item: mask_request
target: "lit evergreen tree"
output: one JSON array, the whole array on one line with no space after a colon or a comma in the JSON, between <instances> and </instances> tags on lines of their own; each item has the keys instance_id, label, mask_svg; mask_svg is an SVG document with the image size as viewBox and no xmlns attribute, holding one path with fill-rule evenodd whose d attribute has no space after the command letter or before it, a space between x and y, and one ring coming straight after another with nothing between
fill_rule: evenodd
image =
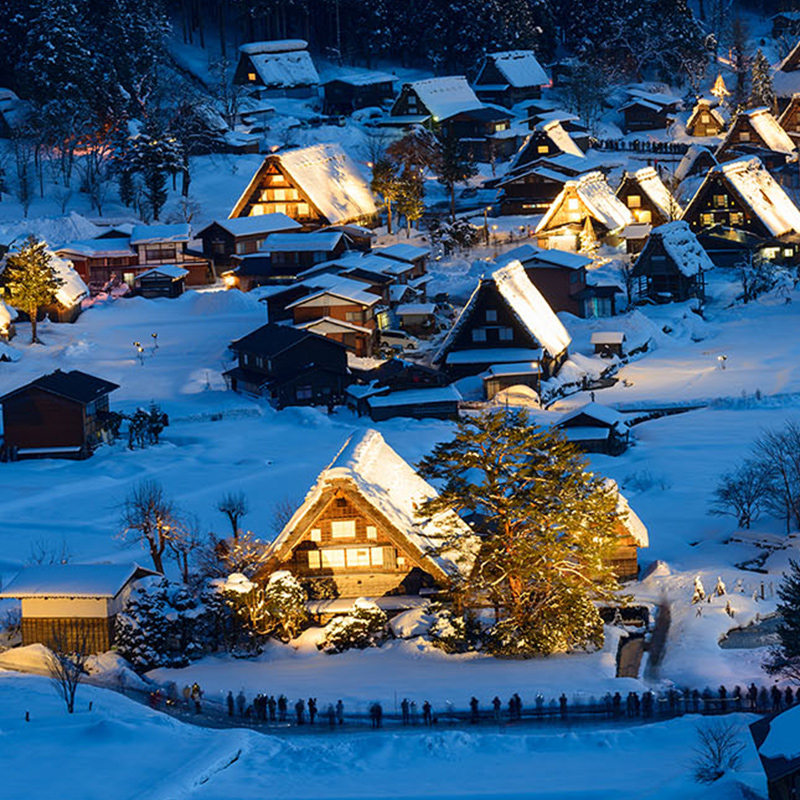
<instances>
[{"instance_id":1,"label":"lit evergreen tree","mask_svg":"<svg viewBox=\"0 0 800 800\"><path fill-rule=\"evenodd\" d=\"M402 176L398 184L398 192L396 202L397 213L405 218L406 224L407 237L410 238L412 224L421 218L425 212L424 195L424 182L420 177L412 174Z\"/></svg>"},{"instance_id":2,"label":"lit evergreen tree","mask_svg":"<svg viewBox=\"0 0 800 800\"><path fill-rule=\"evenodd\" d=\"M594 602L610 600L619 586L607 561L618 535L617 497L600 478L587 471L587 459L558 432L537 428L523 411L516 412L489 412L459 420L454 440L440 444L418 465L421 474L442 484L438 498L423 503L418 513L425 516L451 509L471 515L478 523L483 542L473 571L455 589L467 599L487 601L495 608L496 621L490 633L490 649L501 655L532 656L603 644L603 624ZM443 549L467 547L469 542L463 532L456 527Z\"/></svg>"},{"instance_id":3,"label":"lit evergreen tree","mask_svg":"<svg viewBox=\"0 0 800 800\"><path fill-rule=\"evenodd\" d=\"M774 89L769 61L759 48L753 61L750 76L751 84L749 104L751 108L766 107L774 113L777 106L777 101Z\"/></svg>"},{"instance_id":4,"label":"lit evergreen tree","mask_svg":"<svg viewBox=\"0 0 800 800\"><path fill-rule=\"evenodd\" d=\"M31 343L37 343L37 318L40 308L50 305L55 302L58 290L65 283L57 274L51 263L51 256L44 241L39 241L31 235L19 249L8 255L5 269L2 274L2 281L7 301L10 305L25 312L29 316L31 323Z\"/></svg>"}]
</instances>

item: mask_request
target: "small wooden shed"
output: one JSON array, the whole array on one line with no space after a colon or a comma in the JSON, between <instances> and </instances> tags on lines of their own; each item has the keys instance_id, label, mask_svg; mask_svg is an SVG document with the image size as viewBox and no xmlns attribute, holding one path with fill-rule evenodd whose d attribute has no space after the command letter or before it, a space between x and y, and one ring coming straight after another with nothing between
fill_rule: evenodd
<instances>
[{"instance_id":1,"label":"small wooden shed","mask_svg":"<svg viewBox=\"0 0 800 800\"><path fill-rule=\"evenodd\" d=\"M0 594L0 599L11 598L21 600L23 646L38 643L63 652L104 653L114 645L116 616L123 610L134 583L144 577L159 574L135 564L83 565L63 564L34 566L23 569Z\"/></svg>"},{"instance_id":2,"label":"small wooden shed","mask_svg":"<svg viewBox=\"0 0 800 800\"><path fill-rule=\"evenodd\" d=\"M625 334L620 331L599 331L591 334L590 341L595 353L603 357L624 356L624 344L626 340Z\"/></svg>"},{"instance_id":3,"label":"small wooden shed","mask_svg":"<svg viewBox=\"0 0 800 800\"><path fill-rule=\"evenodd\" d=\"M137 293L146 298L155 298L159 297L174 298L183 294L185 290L185 281L189 272L175 265L164 265L143 272L136 276L135 283Z\"/></svg>"}]
</instances>

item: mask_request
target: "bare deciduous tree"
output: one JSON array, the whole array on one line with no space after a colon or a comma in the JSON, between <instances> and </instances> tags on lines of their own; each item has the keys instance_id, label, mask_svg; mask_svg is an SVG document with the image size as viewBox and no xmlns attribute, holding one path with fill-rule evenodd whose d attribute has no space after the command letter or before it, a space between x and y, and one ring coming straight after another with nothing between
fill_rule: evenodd
<instances>
[{"instance_id":1,"label":"bare deciduous tree","mask_svg":"<svg viewBox=\"0 0 800 800\"><path fill-rule=\"evenodd\" d=\"M163 555L170 538L182 536L182 523L172 501L166 497L163 487L156 481L146 480L136 484L122 503L121 523L122 527L121 538L133 538L149 551L155 570L163 574Z\"/></svg>"},{"instance_id":2,"label":"bare deciduous tree","mask_svg":"<svg viewBox=\"0 0 800 800\"><path fill-rule=\"evenodd\" d=\"M87 658L86 649L86 638L85 633L76 650L71 652L62 637L56 636L47 657L47 669L51 683L59 696L65 703L68 713L72 714L74 709L76 690L85 672L85 666Z\"/></svg>"},{"instance_id":3,"label":"bare deciduous tree","mask_svg":"<svg viewBox=\"0 0 800 800\"><path fill-rule=\"evenodd\" d=\"M237 540L240 530L240 520L249 513L249 505L246 497L243 492L229 492L221 497L217 505L217 509L227 517L231 526L233 538Z\"/></svg>"},{"instance_id":4,"label":"bare deciduous tree","mask_svg":"<svg viewBox=\"0 0 800 800\"><path fill-rule=\"evenodd\" d=\"M740 527L748 529L759 516L772 484L770 473L763 465L750 458L732 472L725 473L714 493L711 505L711 513L717 515L728 515L735 516Z\"/></svg>"},{"instance_id":5,"label":"bare deciduous tree","mask_svg":"<svg viewBox=\"0 0 800 800\"><path fill-rule=\"evenodd\" d=\"M698 743L695 749L695 758L693 763L695 780L700 783L711 784L723 776L729 771L737 768L741 761L741 757L744 747L739 737L739 732L736 726L729 722L718 721L697 728Z\"/></svg>"},{"instance_id":6,"label":"bare deciduous tree","mask_svg":"<svg viewBox=\"0 0 800 800\"><path fill-rule=\"evenodd\" d=\"M770 475L772 483L771 490L765 495L765 505L776 515L785 519L787 534L791 529L791 521L800 526L800 424L794 421L788 421L782 430L765 432L756 442L754 449L755 458Z\"/></svg>"},{"instance_id":7,"label":"bare deciduous tree","mask_svg":"<svg viewBox=\"0 0 800 800\"><path fill-rule=\"evenodd\" d=\"M44 539L40 539L30 544L30 549L29 556L26 563L30 565L39 565L68 564L72 556L68 545L66 539L62 538L61 543L57 543Z\"/></svg>"},{"instance_id":8,"label":"bare deciduous tree","mask_svg":"<svg viewBox=\"0 0 800 800\"><path fill-rule=\"evenodd\" d=\"M184 584L188 584L190 575L189 560L192 553L202 546L199 521L196 517L192 516L182 521L179 529L173 530L167 541L167 547L176 559Z\"/></svg>"}]
</instances>

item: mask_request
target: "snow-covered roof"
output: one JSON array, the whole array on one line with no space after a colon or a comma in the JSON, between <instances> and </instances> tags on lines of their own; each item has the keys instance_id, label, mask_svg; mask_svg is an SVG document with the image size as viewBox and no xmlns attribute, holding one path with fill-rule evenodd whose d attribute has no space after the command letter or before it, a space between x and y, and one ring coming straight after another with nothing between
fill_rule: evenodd
<instances>
[{"instance_id":1,"label":"snow-covered roof","mask_svg":"<svg viewBox=\"0 0 800 800\"><path fill-rule=\"evenodd\" d=\"M515 261L494 271L492 278L501 294L524 326L528 329L537 341L553 356L557 355L567 348L572 339L565 328L537 288L529 279L520 261Z\"/></svg>"},{"instance_id":2,"label":"snow-covered roof","mask_svg":"<svg viewBox=\"0 0 800 800\"><path fill-rule=\"evenodd\" d=\"M189 223L165 223L163 224L139 225L134 226L130 239L130 245L165 243L179 243L188 242L191 238L191 228Z\"/></svg>"},{"instance_id":3,"label":"snow-covered roof","mask_svg":"<svg viewBox=\"0 0 800 800\"><path fill-rule=\"evenodd\" d=\"M446 76L421 80L408 84L425 107L436 120L441 121L460 113L484 107L467 82L465 76Z\"/></svg>"},{"instance_id":4,"label":"snow-covered roof","mask_svg":"<svg viewBox=\"0 0 800 800\"><path fill-rule=\"evenodd\" d=\"M267 234L277 231L286 231L302 229L302 224L284 214L278 212L230 219L217 220L214 222L235 237L262 234Z\"/></svg>"},{"instance_id":5,"label":"snow-covered roof","mask_svg":"<svg viewBox=\"0 0 800 800\"><path fill-rule=\"evenodd\" d=\"M351 436L328 467L322 471L303 502L270 547L271 553L277 553L289 539L307 512L320 499L332 481L347 481L354 485L359 494L379 512L424 555L428 557L446 574L455 574L468 571L477 552L477 537L473 538L474 546L462 555L452 551L432 552L446 543L455 528L463 536L472 537L470 527L454 512L443 512L428 518L420 519L416 512L421 503L439 495L415 470L389 446L378 431L371 429Z\"/></svg>"},{"instance_id":6,"label":"snow-covered roof","mask_svg":"<svg viewBox=\"0 0 800 800\"><path fill-rule=\"evenodd\" d=\"M523 244L505 253L496 260L497 265L503 265L514 260L521 261L526 268L547 267L551 266L572 269L578 269L586 267L592 263L590 258L574 253L555 249L543 249L530 244Z\"/></svg>"},{"instance_id":7,"label":"snow-covered roof","mask_svg":"<svg viewBox=\"0 0 800 800\"><path fill-rule=\"evenodd\" d=\"M396 76L391 74L364 69L349 68L345 71L338 71L325 83L342 82L352 86L366 86L383 83L394 82L398 80Z\"/></svg>"},{"instance_id":8,"label":"snow-covered roof","mask_svg":"<svg viewBox=\"0 0 800 800\"><path fill-rule=\"evenodd\" d=\"M86 257L136 257L136 252L130 247L130 239L126 237L114 237L116 238L79 240L60 245L54 249L57 254L69 254L82 255Z\"/></svg>"},{"instance_id":9,"label":"snow-covered roof","mask_svg":"<svg viewBox=\"0 0 800 800\"><path fill-rule=\"evenodd\" d=\"M173 282L186 277L189 273L189 271L173 264L166 264L161 266L150 269L140 273L136 277L137 281L144 277L155 275L163 275L170 278Z\"/></svg>"},{"instance_id":10,"label":"snow-covered roof","mask_svg":"<svg viewBox=\"0 0 800 800\"><path fill-rule=\"evenodd\" d=\"M489 54L486 58L492 60L510 86L517 88L523 88L549 85L550 81L546 73L536 58L535 53L530 50L515 50Z\"/></svg>"},{"instance_id":11,"label":"snow-covered roof","mask_svg":"<svg viewBox=\"0 0 800 800\"><path fill-rule=\"evenodd\" d=\"M723 128L729 120L729 115L724 112L722 108L712 106L711 101L705 98L700 98L694 107L691 114L686 123L687 128L691 127L701 113L707 113Z\"/></svg>"},{"instance_id":12,"label":"snow-covered roof","mask_svg":"<svg viewBox=\"0 0 800 800\"><path fill-rule=\"evenodd\" d=\"M265 239L260 250L267 253L278 252L312 252L319 251L330 252L339 244L343 236L341 232L329 231L327 232L292 233L271 233Z\"/></svg>"},{"instance_id":13,"label":"snow-covered roof","mask_svg":"<svg viewBox=\"0 0 800 800\"><path fill-rule=\"evenodd\" d=\"M88 565L66 564L30 566L23 569L0 594L0 598L67 597L101 597L114 598L131 579L158 574L134 564L106 564Z\"/></svg>"},{"instance_id":14,"label":"snow-covered roof","mask_svg":"<svg viewBox=\"0 0 800 800\"><path fill-rule=\"evenodd\" d=\"M338 144L328 143L287 151L277 155L281 164L311 201L331 224L375 215L376 211L374 199L368 183L358 166Z\"/></svg>"},{"instance_id":15,"label":"snow-covered roof","mask_svg":"<svg viewBox=\"0 0 800 800\"><path fill-rule=\"evenodd\" d=\"M680 105L680 98L671 95L638 89L629 89L627 93L633 98L645 101L659 109L674 105Z\"/></svg>"},{"instance_id":16,"label":"snow-covered roof","mask_svg":"<svg viewBox=\"0 0 800 800\"><path fill-rule=\"evenodd\" d=\"M609 407L593 401L592 401L566 413L556 422L556 427L561 427L566 423L582 415L589 417L606 425L612 427L618 424L623 425L628 425L625 417L615 410Z\"/></svg>"},{"instance_id":17,"label":"snow-covered roof","mask_svg":"<svg viewBox=\"0 0 800 800\"><path fill-rule=\"evenodd\" d=\"M524 362L514 362L492 365L484 376L484 381L495 377L506 376L514 376L535 375L540 373L540 366L538 361L528 361Z\"/></svg>"},{"instance_id":18,"label":"snow-covered roof","mask_svg":"<svg viewBox=\"0 0 800 800\"><path fill-rule=\"evenodd\" d=\"M453 384L442 387L423 388L392 392L388 394L370 397L367 402L370 407L387 407L447 402L459 402L462 398L461 394Z\"/></svg>"},{"instance_id":19,"label":"snow-covered roof","mask_svg":"<svg viewBox=\"0 0 800 800\"><path fill-rule=\"evenodd\" d=\"M395 309L395 313L399 316L430 315L435 314L435 306L432 302L425 304L404 304L399 306Z\"/></svg>"},{"instance_id":20,"label":"snow-covered roof","mask_svg":"<svg viewBox=\"0 0 800 800\"><path fill-rule=\"evenodd\" d=\"M480 348L454 351L447 354L446 364L485 364L489 365L509 363L529 362L538 362L542 355L541 349L516 347L512 348Z\"/></svg>"},{"instance_id":21,"label":"snow-covered roof","mask_svg":"<svg viewBox=\"0 0 800 800\"><path fill-rule=\"evenodd\" d=\"M50 265L56 274L63 282L56 292L56 302L67 308L71 308L79 304L89 293L88 287L73 266L72 262L51 253L50 258Z\"/></svg>"},{"instance_id":22,"label":"snow-covered roof","mask_svg":"<svg viewBox=\"0 0 800 800\"><path fill-rule=\"evenodd\" d=\"M645 548L649 546L649 536L648 531L643 522L631 507L627 499L620 491L616 483L612 480L608 479L606 482L608 486L617 491L617 503L616 512L620 515L622 523L634 540L638 547Z\"/></svg>"},{"instance_id":23,"label":"snow-covered roof","mask_svg":"<svg viewBox=\"0 0 800 800\"><path fill-rule=\"evenodd\" d=\"M769 149L779 153L794 154L796 148L795 144L783 128L779 124L768 108L764 107L745 111L753 128Z\"/></svg>"},{"instance_id":24,"label":"snow-covered roof","mask_svg":"<svg viewBox=\"0 0 800 800\"><path fill-rule=\"evenodd\" d=\"M714 265L709 256L699 243L687 222L678 219L653 229L651 236L660 236L662 242L667 253L672 259L682 274L691 277L705 271L713 269Z\"/></svg>"},{"instance_id":25,"label":"snow-covered roof","mask_svg":"<svg viewBox=\"0 0 800 800\"><path fill-rule=\"evenodd\" d=\"M581 148L576 144L568 132L566 131L558 120L548 121L537 126L546 133L551 140L562 152L576 157L585 158L585 154Z\"/></svg>"},{"instance_id":26,"label":"snow-covered roof","mask_svg":"<svg viewBox=\"0 0 800 800\"><path fill-rule=\"evenodd\" d=\"M798 50L800 47L800 40L779 63L776 68L776 72L791 72L797 70Z\"/></svg>"},{"instance_id":27,"label":"snow-covered roof","mask_svg":"<svg viewBox=\"0 0 800 800\"><path fill-rule=\"evenodd\" d=\"M254 69L265 86L269 88L287 88L318 85L319 76L307 48L307 43L302 40L278 40L274 41L250 43L240 46L240 52L249 57Z\"/></svg>"},{"instance_id":28,"label":"snow-covered roof","mask_svg":"<svg viewBox=\"0 0 800 800\"><path fill-rule=\"evenodd\" d=\"M304 305L310 302L326 296L342 300L344 305L350 302L370 307L381 300L379 296L366 291L360 288L351 288L344 283L339 283L330 288L324 288L311 294L302 297L286 306L287 310L295 307ZM349 285L356 282L348 282ZM364 286L363 282L360 286Z\"/></svg>"},{"instance_id":29,"label":"snow-covered roof","mask_svg":"<svg viewBox=\"0 0 800 800\"><path fill-rule=\"evenodd\" d=\"M537 232L546 229L551 219L572 194L577 194L591 216L606 227L610 231L616 230L635 221L629 209L616 196L609 186L601 172L595 171L582 175L574 180L567 181L558 197L554 201L536 228Z\"/></svg>"},{"instance_id":30,"label":"snow-covered roof","mask_svg":"<svg viewBox=\"0 0 800 800\"><path fill-rule=\"evenodd\" d=\"M740 198L762 222L773 236L779 236L792 232L800 233L800 212L781 186L775 180L757 157L747 157L718 165L708 172L707 181L712 175L720 173L725 176L736 193Z\"/></svg>"},{"instance_id":31,"label":"snow-covered roof","mask_svg":"<svg viewBox=\"0 0 800 800\"><path fill-rule=\"evenodd\" d=\"M419 258L430 255L430 249L405 243L397 243L386 247L374 250L373 253L380 256L410 263Z\"/></svg>"},{"instance_id":32,"label":"snow-covered roof","mask_svg":"<svg viewBox=\"0 0 800 800\"><path fill-rule=\"evenodd\" d=\"M0 333L7 334L7 333L12 321L15 320L17 315L15 311L3 303L2 299L0 299Z\"/></svg>"},{"instance_id":33,"label":"snow-covered roof","mask_svg":"<svg viewBox=\"0 0 800 800\"><path fill-rule=\"evenodd\" d=\"M307 330L324 335L333 333L352 332L372 335L372 330L368 328L349 322L328 316L323 317L295 325L296 329Z\"/></svg>"},{"instance_id":34,"label":"snow-covered roof","mask_svg":"<svg viewBox=\"0 0 800 800\"><path fill-rule=\"evenodd\" d=\"M683 181L692 169L696 160L702 155L706 154L711 157L712 161L716 164L716 159L709 149L705 147L697 145L691 145L681 159L675 171L675 179L679 182Z\"/></svg>"},{"instance_id":35,"label":"snow-covered roof","mask_svg":"<svg viewBox=\"0 0 800 800\"><path fill-rule=\"evenodd\" d=\"M633 177L646 195L657 208L663 217L668 219L678 217L682 212L681 207L671 194L654 167L644 167L633 173Z\"/></svg>"},{"instance_id":36,"label":"snow-covered roof","mask_svg":"<svg viewBox=\"0 0 800 800\"><path fill-rule=\"evenodd\" d=\"M600 344L622 344L626 338L625 333L618 331L604 331L600 332L595 332L591 334L590 341L591 345Z\"/></svg>"}]
</instances>

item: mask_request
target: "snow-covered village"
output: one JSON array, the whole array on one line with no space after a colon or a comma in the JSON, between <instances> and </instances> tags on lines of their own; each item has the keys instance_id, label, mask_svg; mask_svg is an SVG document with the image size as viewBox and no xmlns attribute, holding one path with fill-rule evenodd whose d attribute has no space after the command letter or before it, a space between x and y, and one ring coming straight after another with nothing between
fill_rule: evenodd
<instances>
[{"instance_id":1,"label":"snow-covered village","mask_svg":"<svg viewBox=\"0 0 800 800\"><path fill-rule=\"evenodd\" d=\"M174 800L178 798L511 798L793 800L800 798L800 5L794 0L377 0L105 0L0 0L0 796L5 800Z\"/></svg>"}]
</instances>

